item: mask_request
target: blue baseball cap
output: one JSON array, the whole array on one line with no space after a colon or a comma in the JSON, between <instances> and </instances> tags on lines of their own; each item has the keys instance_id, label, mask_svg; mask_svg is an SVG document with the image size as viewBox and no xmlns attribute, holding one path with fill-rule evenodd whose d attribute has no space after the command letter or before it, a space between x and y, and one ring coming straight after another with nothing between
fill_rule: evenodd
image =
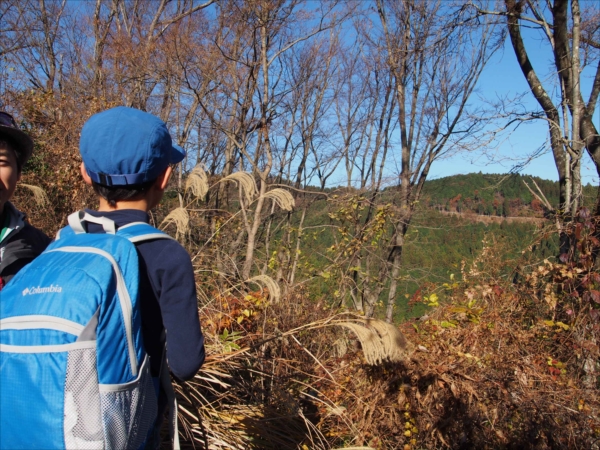
<instances>
[{"instance_id":1,"label":"blue baseball cap","mask_svg":"<svg viewBox=\"0 0 600 450\"><path fill-rule=\"evenodd\" d=\"M87 173L94 182L107 186L135 185L155 180L169 165L181 162L185 156L184 149L173 143L165 123L154 115L132 108L120 106L95 114L86 122L82 130L80 140L80 151Z\"/></svg>"}]
</instances>

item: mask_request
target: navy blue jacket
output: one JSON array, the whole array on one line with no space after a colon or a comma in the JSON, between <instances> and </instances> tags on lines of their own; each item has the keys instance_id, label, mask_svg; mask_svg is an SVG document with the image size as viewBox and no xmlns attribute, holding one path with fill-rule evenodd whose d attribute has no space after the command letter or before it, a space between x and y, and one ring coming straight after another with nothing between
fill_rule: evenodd
<instances>
[{"instance_id":1,"label":"navy blue jacket","mask_svg":"<svg viewBox=\"0 0 600 450\"><path fill-rule=\"evenodd\" d=\"M168 239L160 239L136 244L140 258L140 291L142 326L145 349L151 358L151 371L153 376L158 376L160 368L161 354L164 347L163 330L166 330L167 361L171 372L180 380L192 379L205 360L204 340L200 326L194 274L189 254L178 242ZM85 211L96 217L104 216L114 221L117 228L132 222L149 222L149 214L138 210L120 210L108 212ZM90 223L87 230L92 233L104 232L101 226Z\"/></svg>"}]
</instances>

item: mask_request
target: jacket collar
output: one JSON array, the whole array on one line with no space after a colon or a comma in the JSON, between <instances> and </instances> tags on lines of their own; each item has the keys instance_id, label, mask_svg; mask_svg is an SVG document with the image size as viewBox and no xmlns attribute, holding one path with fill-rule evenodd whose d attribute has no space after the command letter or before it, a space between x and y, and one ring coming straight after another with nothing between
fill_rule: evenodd
<instances>
[{"instance_id":1,"label":"jacket collar","mask_svg":"<svg viewBox=\"0 0 600 450\"><path fill-rule=\"evenodd\" d=\"M8 227L8 231L0 242L0 244L5 241L11 235L16 231L22 228L25 224L25 214L16 209L12 203L6 202L4 207L6 212L8 213L10 219Z\"/></svg>"}]
</instances>

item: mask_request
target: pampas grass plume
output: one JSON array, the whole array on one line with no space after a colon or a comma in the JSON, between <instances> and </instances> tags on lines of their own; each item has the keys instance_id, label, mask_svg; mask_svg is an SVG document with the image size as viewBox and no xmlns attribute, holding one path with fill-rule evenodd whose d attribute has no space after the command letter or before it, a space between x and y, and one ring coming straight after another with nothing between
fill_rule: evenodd
<instances>
[{"instance_id":1,"label":"pampas grass plume","mask_svg":"<svg viewBox=\"0 0 600 450\"><path fill-rule=\"evenodd\" d=\"M201 166L197 165L188 176L186 181L185 192L190 191L194 197L199 198L204 198L209 189L208 178L207 174Z\"/></svg>"},{"instance_id":2,"label":"pampas grass plume","mask_svg":"<svg viewBox=\"0 0 600 450\"><path fill-rule=\"evenodd\" d=\"M267 288L273 302L279 302L281 295L281 290L278 284L270 277L266 275L258 275L247 280L247 282L254 283Z\"/></svg>"},{"instance_id":3,"label":"pampas grass plume","mask_svg":"<svg viewBox=\"0 0 600 450\"><path fill-rule=\"evenodd\" d=\"M280 208L287 211L291 211L295 205L295 201L293 197L290 192L284 189L280 188L275 188L265 193L263 197L273 199Z\"/></svg>"},{"instance_id":4,"label":"pampas grass plume","mask_svg":"<svg viewBox=\"0 0 600 450\"><path fill-rule=\"evenodd\" d=\"M400 331L394 325L375 319L363 319L356 321L352 321L337 323L337 325L350 329L360 341L365 358L368 364L373 365L377 365L385 361L399 362L405 359L410 350L408 343Z\"/></svg>"},{"instance_id":5,"label":"pampas grass plume","mask_svg":"<svg viewBox=\"0 0 600 450\"><path fill-rule=\"evenodd\" d=\"M252 175L246 172L235 172L220 180L220 182L232 181L240 185L248 203L250 203L258 191L257 188L256 183Z\"/></svg>"},{"instance_id":6,"label":"pampas grass plume","mask_svg":"<svg viewBox=\"0 0 600 450\"><path fill-rule=\"evenodd\" d=\"M45 206L48 202L48 198L46 192L41 187L22 183L21 182L18 186L26 188L32 192L34 197L34 200L38 206Z\"/></svg>"},{"instance_id":7,"label":"pampas grass plume","mask_svg":"<svg viewBox=\"0 0 600 450\"><path fill-rule=\"evenodd\" d=\"M189 215L186 209L181 207L178 207L171 211L160 224L160 227L164 229L167 226L172 223L176 224L177 231L177 235L185 235L189 230Z\"/></svg>"}]
</instances>

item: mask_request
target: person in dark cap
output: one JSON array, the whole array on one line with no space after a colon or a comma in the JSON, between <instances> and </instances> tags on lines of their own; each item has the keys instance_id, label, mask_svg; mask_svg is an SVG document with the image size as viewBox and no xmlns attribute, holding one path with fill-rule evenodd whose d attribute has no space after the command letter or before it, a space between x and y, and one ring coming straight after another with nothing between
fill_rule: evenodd
<instances>
[{"instance_id":1,"label":"person in dark cap","mask_svg":"<svg viewBox=\"0 0 600 450\"><path fill-rule=\"evenodd\" d=\"M7 113L0 110L0 289L22 268L42 252L51 241L44 233L27 223L25 214L16 209L14 205L10 202L21 176L22 168L33 153L33 142L29 136L19 129L13 117Z\"/></svg>"}]
</instances>

